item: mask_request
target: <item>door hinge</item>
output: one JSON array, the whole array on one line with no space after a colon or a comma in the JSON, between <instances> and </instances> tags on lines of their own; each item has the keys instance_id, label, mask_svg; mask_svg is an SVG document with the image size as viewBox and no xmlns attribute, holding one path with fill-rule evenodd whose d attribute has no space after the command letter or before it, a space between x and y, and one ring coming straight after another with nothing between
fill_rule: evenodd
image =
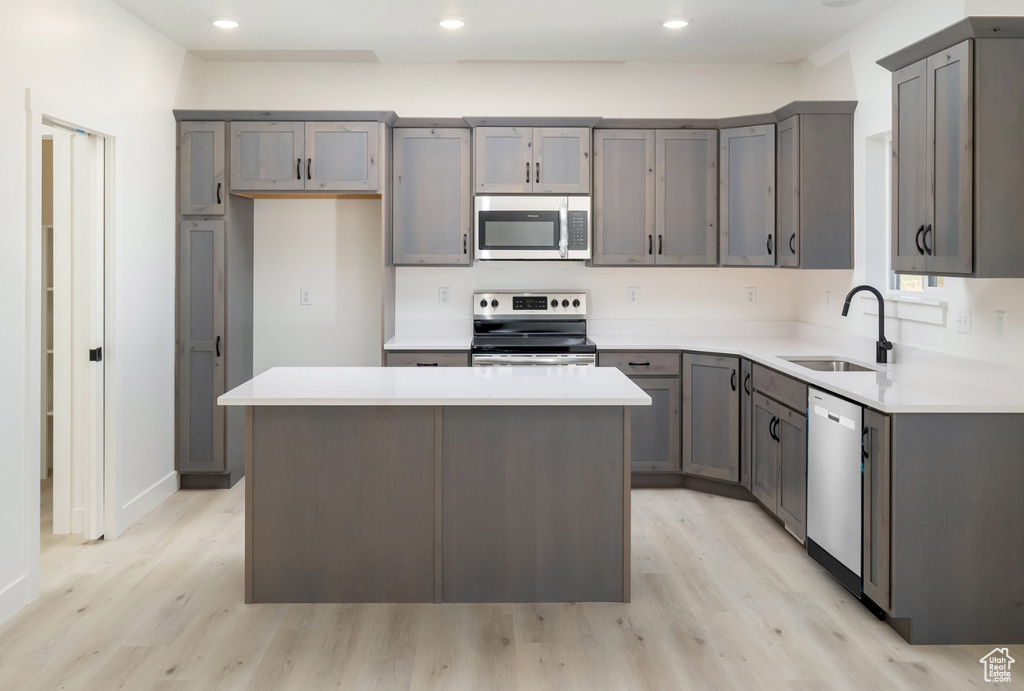
<instances>
[{"instance_id":1,"label":"door hinge","mask_svg":"<svg viewBox=\"0 0 1024 691\"><path fill-rule=\"evenodd\" d=\"M102 347L90 349L89 354L89 362L102 362L103 358Z\"/></svg>"}]
</instances>

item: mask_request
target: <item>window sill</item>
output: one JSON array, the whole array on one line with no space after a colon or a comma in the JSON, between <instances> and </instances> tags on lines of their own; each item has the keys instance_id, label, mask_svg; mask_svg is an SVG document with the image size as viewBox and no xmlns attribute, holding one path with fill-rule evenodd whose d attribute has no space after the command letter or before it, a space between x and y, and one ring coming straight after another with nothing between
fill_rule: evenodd
<instances>
[{"instance_id":1,"label":"window sill","mask_svg":"<svg viewBox=\"0 0 1024 691\"><path fill-rule=\"evenodd\" d=\"M886 316L895 319L942 326L946 324L947 301L943 298L928 296L913 296L889 291L884 297L886 305ZM861 295L865 314L874 315L878 314L877 300L872 295Z\"/></svg>"}]
</instances>

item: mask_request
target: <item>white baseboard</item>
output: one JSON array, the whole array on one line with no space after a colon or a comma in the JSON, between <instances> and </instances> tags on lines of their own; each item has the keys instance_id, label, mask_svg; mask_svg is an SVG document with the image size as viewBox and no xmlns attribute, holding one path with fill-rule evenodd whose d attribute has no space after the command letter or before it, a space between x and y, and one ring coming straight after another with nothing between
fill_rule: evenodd
<instances>
[{"instance_id":1,"label":"white baseboard","mask_svg":"<svg viewBox=\"0 0 1024 691\"><path fill-rule=\"evenodd\" d=\"M0 623L1 625L28 604L28 578L27 574L23 574L16 579L11 583L0 589Z\"/></svg>"},{"instance_id":2,"label":"white baseboard","mask_svg":"<svg viewBox=\"0 0 1024 691\"><path fill-rule=\"evenodd\" d=\"M123 505L118 513L116 521L116 535L104 535L105 539L114 539L179 490L179 476L177 471L173 471Z\"/></svg>"}]
</instances>

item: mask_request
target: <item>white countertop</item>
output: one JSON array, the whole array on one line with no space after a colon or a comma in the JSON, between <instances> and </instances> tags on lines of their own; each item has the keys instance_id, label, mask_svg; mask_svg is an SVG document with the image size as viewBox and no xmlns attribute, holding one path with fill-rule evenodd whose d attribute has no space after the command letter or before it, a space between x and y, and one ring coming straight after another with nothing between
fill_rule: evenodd
<instances>
[{"instance_id":1,"label":"white countertop","mask_svg":"<svg viewBox=\"0 0 1024 691\"><path fill-rule=\"evenodd\" d=\"M651 398L617 369L584 367L398 368L365 367L355 368L273 368L219 397L218 404L225 406L386 406L395 405L418 406L618 406L651 405Z\"/></svg>"},{"instance_id":2,"label":"white countertop","mask_svg":"<svg viewBox=\"0 0 1024 691\"><path fill-rule=\"evenodd\" d=\"M467 351L471 348L472 335L397 335L389 339L384 346L385 351L437 351L446 350Z\"/></svg>"}]
</instances>

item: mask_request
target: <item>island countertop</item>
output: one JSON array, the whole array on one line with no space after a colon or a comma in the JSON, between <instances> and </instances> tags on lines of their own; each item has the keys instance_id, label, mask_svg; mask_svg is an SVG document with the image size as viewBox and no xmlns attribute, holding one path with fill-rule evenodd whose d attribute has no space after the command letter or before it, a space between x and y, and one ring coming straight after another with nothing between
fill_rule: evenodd
<instances>
[{"instance_id":1,"label":"island countertop","mask_svg":"<svg viewBox=\"0 0 1024 691\"><path fill-rule=\"evenodd\" d=\"M284 367L272 368L219 397L218 404L224 406L620 406L651 405L651 398L616 368L533 366L526 367L405 368L357 367Z\"/></svg>"}]
</instances>

